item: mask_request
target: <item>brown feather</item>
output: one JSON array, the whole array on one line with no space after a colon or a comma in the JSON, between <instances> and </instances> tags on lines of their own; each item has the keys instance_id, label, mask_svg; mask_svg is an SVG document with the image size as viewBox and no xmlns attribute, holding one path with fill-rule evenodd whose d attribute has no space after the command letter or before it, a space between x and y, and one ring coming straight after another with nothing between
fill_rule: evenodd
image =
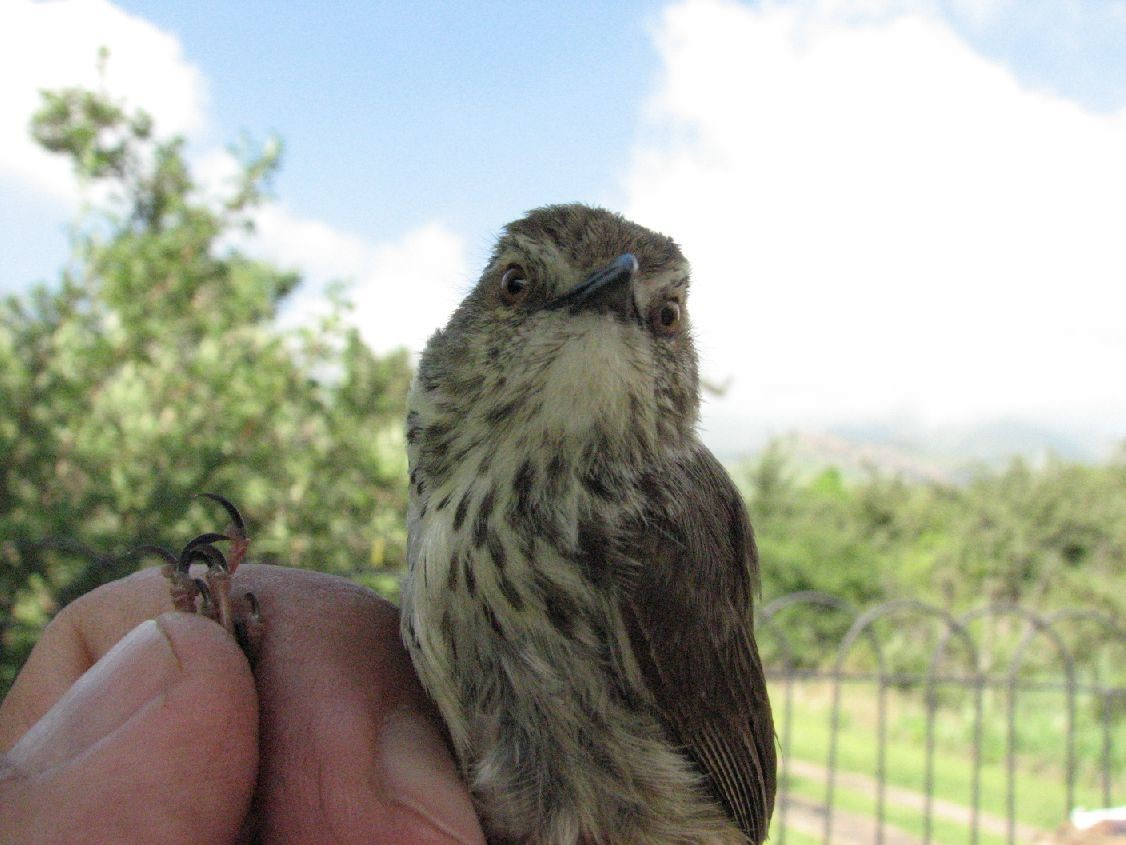
<instances>
[{"instance_id":1,"label":"brown feather","mask_svg":"<svg viewBox=\"0 0 1126 845\"><path fill-rule=\"evenodd\" d=\"M635 656L671 737L699 767L711 794L753 843L766 838L776 787L775 737L763 672L754 637L752 599L757 587L757 552L743 502L727 474L705 447L697 446L659 469L647 489L652 492L647 516L634 547L643 550L623 592L622 608Z\"/></svg>"}]
</instances>

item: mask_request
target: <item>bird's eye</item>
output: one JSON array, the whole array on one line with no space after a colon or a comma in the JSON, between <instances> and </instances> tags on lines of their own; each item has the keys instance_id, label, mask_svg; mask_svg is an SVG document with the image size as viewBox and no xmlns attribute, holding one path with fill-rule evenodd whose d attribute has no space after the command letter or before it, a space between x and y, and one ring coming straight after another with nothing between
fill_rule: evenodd
<instances>
[{"instance_id":1,"label":"bird's eye","mask_svg":"<svg viewBox=\"0 0 1126 845\"><path fill-rule=\"evenodd\" d=\"M507 305L515 305L526 296L528 289L527 273L522 266L513 264L507 267L501 278L499 295L502 301Z\"/></svg>"},{"instance_id":2,"label":"bird's eye","mask_svg":"<svg viewBox=\"0 0 1126 845\"><path fill-rule=\"evenodd\" d=\"M675 300L668 300L653 312L652 327L657 334L672 335L679 331L681 322L681 309L679 303Z\"/></svg>"}]
</instances>

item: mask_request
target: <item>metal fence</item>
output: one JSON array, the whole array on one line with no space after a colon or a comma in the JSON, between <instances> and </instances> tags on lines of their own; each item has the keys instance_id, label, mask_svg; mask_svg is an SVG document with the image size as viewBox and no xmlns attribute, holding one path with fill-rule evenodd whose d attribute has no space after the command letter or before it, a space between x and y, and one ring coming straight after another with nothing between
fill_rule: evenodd
<instances>
[{"instance_id":1,"label":"metal fence","mask_svg":"<svg viewBox=\"0 0 1126 845\"><path fill-rule=\"evenodd\" d=\"M1126 713L1126 631L1117 620L1093 611L1069 610L1042 615L1015 604L991 604L959 616L914 599L893 601L860 610L831 595L804 591L779 598L761 609L757 635L771 690L780 750L779 785L770 841L897 845L939 842L1052 842L1082 793L1089 805L1108 807L1126 800L1122 739ZM1038 788L1035 808L1018 805L1018 785L1034 782ZM1029 732L1035 734L1036 753L1022 747ZM936 788L936 760L941 760L942 789ZM864 757L869 771L857 771L856 758ZM842 743L848 744L850 761L842 761ZM1083 755L1077 753L1077 736L1084 740ZM1054 703L1047 708L1034 704L1047 698Z\"/></svg>"}]
</instances>

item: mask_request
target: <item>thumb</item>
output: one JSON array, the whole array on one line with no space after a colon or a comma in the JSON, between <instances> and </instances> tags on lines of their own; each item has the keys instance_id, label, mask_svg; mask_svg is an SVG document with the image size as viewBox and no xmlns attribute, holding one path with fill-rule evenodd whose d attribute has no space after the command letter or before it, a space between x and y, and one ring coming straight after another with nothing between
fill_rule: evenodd
<instances>
[{"instance_id":1,"label":"thumb","mask_svg":"<svg viewBox=\"0 0 1126 845\"><path fill-rule=\"evenodd\" d=\"M230 636L210 620L186 614L170 613L138 625L85 673L0 761L0 841L103 842L233 842L248 811L257 769L257 699L249 666Z\"/></svg>"}]
</instances>

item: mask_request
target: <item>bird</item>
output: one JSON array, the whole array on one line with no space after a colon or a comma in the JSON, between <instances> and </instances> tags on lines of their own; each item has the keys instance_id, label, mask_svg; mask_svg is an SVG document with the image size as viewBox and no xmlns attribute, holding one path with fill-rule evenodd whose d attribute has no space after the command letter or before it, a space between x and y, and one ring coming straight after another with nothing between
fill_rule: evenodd
<instances>
[{"instance_id":1,"label":"bird","mask_svg":"<svg viewBox=\"0 0 1126 845\"><path fill-rule=\"evenodd\" d=\"M401 586L401 635L422 683L439 710L488 842L534 845L745 845L766 839L776 788L775 733L754 629L753 603L759 591L757 551L745 505L729 475L698 437L699 375L687 304L691 268L675 241L602 208L566 203L538 208L504 227L482 274L443 328L429 338L409 392L405 434L409 468L407 567Z\"/></svg>"}]
</instances>

